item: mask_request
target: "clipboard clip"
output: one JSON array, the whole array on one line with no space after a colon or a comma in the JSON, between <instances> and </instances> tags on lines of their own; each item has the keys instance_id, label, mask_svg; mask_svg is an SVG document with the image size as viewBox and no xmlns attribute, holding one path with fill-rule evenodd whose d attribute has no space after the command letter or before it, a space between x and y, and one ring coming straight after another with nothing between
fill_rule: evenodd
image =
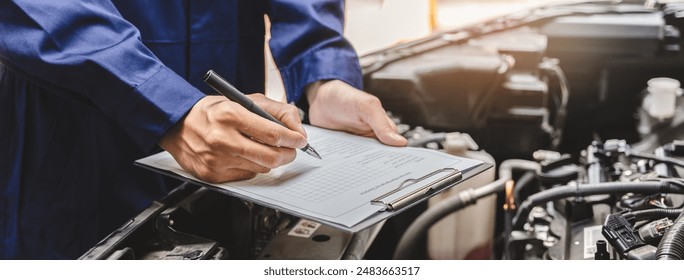
<instances>
[{"instance_id":1,"label":"clipboard clip","mask_svg":"<svg viewBox=\"0 0 684 280\"><path fill-rule=\"evenodd\" d=\"M404 181L395 189L372 200L370 204L383 206L385 207L380 211L393 211L398 210L434 193L440 190L450 186L458 182L462 179L462 174L460 170L453 168L443 168L416 179L408 179ZM434 176L440 173L448 173L443 176L418 189L417 189L389 202L385 202L384 200L409 186L413 185L426 179Z\"/></svg>"}]
</instances>

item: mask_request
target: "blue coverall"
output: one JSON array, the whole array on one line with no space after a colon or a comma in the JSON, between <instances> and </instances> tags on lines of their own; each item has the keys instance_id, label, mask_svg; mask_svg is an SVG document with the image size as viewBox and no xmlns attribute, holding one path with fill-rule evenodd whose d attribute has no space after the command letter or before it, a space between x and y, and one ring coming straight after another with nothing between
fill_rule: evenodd
<instances>
[{"instance_id":1,"label":"blue coverall","mask_svg":"<svg viewBox=\"0 0 684 280\"><path fill-rule=\"evenodd\" d=\"M361 75L357 55L342 35L344 2L332 0L54 0L7 0L0 3L0 258L41 259L71 259L79 256L101 239L168 191L161 177L133 165L133 161L159 150L157 143L163 134L186 114L197 101L212 91L201 82L201 76L209 69L215 70L245 92L264 92L264 14L272 22L270 46L283 78L288 100L295 103L300 99L307 84L322 79L340 79L360 89Z\"/></svg>"}]
</instances>

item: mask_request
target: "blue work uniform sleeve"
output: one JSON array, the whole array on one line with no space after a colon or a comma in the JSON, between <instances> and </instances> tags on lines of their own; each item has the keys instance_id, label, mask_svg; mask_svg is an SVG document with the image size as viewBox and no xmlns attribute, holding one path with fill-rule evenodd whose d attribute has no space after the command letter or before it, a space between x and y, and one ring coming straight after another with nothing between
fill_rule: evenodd
<instances>
[{"instance_id":1,"label":"blue work uniform sleeve","mask_svg":"<svg viewBox=\"0 0 684 280\"><path fill-rule=\"evenodd\" d=\"M298 102L304 92L304 88L310 83L320 80L339 79L357 88L362 90L362 76L357 54L349 42L343 37L344 19L344 1L336 0L273 0L268 2L267 11L271 24L271 38L269 43L274 59L283 79L288 101L293 102Z\"/></svg>"},{"instance_id":2,"label":"blue work uniform sleeve","mask_svg":"<svg viewBox=\"0 0 684 280\"><path fill-rule=\"evenodd\" d=\"M203 94L161 63L141 42L138 30L123 18L110 1L86 0L9 0L0 2L0 62L18 74L65 97L95 108L116 121L143 150L151 151L164 133L187 113Z\"/></svg>"}]
</instances>

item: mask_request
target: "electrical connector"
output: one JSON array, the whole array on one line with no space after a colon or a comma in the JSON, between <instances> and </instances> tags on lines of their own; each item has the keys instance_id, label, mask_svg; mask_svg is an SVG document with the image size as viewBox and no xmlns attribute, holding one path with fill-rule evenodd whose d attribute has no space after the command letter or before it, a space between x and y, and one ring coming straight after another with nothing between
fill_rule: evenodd
<instances>
[{"instance_id":1,"label":"electrical connector","mask_svg":"<svg viewBox=\"0 0 684 280\"><path fill-rule=\"evenodd\" d=\"M605 221L602 230L602 234L615 250L621 255L625 257L629 251L646 245L632 225L620 214L610 214Z\"/></svg>"},{"instance_id":2,"label":"electrical connector","mask_svg":"<svg viewBox=\"0 0 684 280\"><path fill-rule=\"evenodd\" d=\"M669 154L673 156L684 156L684 141L680 140L676 140L664 146L665 149L668 153Z\"/></svg>"},{"instance_id":3,"label":"electrical connector","mask_svg":"<svg viewBox=\"0 0 684 280\"><path fill-rule=\"evenodd\" d=\"M641 227L638 231L639 235L643 240L644 242L649 243L653 243L657 244L665 233L673 224L672 220L668 218L664 218L649 223Z\"/></svg>"}]
</instances>

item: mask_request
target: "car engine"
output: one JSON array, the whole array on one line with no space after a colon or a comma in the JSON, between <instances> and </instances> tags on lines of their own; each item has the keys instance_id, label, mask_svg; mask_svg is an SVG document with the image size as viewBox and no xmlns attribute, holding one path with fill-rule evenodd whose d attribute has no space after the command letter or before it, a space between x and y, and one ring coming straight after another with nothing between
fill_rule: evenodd
<instances>
[{"instance_id":1,"label":"car engine","mask_svg":"<svg viewBox=\"0 0 684 280\"><path fill-rule=\"evenodd\" d=\"M478 144L469 146L491 154L500 168L490 196L498 195L497 201L488 205L497 209L494 218L471 212L474 223L450 224L451 233L459 235L459 227L477 227L479 223L495 223L491 240L474 242L492 246L491 254L455 251L469 248L455 245L451 253L436 252L454 238L425 233L445 213L435 214L431 206L406 228L393 257L400 258L589 259L680 259L684 257L683 219L678 218L684 205L681 173L684 151L680 81L684 78L680 31L684 22L684 4L653 1L590 1L577 4L547 6L457 30L453 30L368 55L363 58L367 90L379 97L400 123L406 124L406 134L414 145L445 150L445 130L466 133ZM451 204L472 203L464 199L452 199ZM420 247L427 238L427 249ZM454 213L461 209L452 205Z\"/></svg>"}]
</instances>

